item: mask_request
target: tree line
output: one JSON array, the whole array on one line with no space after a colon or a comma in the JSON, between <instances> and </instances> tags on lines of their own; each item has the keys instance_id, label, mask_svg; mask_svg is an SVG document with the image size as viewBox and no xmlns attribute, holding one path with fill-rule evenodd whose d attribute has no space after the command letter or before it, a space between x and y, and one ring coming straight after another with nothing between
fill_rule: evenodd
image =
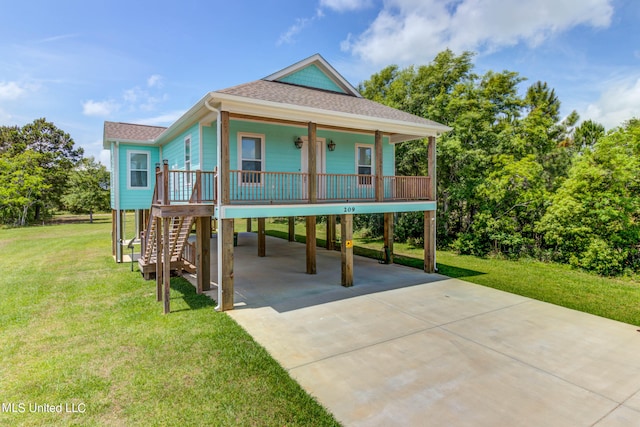
<instances>
[{"instance_id":1,"label":"tree line","mask_svg":"<svg viewBox=\"0 0 640 427\"><path fill-rule=\"evenodd\" d=\"M15 126L0 126L0 224L16 226L24 226L31 223L44 221L56 211L67 210L73 213L88 213L92 219L92 213L109 209L109 174L104 166L96 162L93 157L83 158L83 148L76 146L70 135L66 133L43 117L21 127Z\"/></svg>"},{"instance_id":2,"label":"tree line","mask_svg":"<svg viewBox=\"0 0 640 427\"><path fill-rule=\"evenodd\" d=\"M402 69L392 64L359 85L360 92L367 98L451 126L453 130L439 137L437 147L437 240L439 248L480 256L495 255L518 258L524 256L561 262L606 275L615 275L638 270L640 266L640 120L634 117L607 133L602 125L589 120L579 123L579 115L574 111L566 117L560 117L560 101L552 88L540 81L530 84L522 94L519 89L526 79L511 71L475 73L471 51L457 55L446 49L429 64ZM427 175L427 141L412 141L396 146L397 175ZM422 222L420 214L406 213L397 218L396 239L417 242L422 239ZM381 219L375 216L359 218L358 225L372 234L381 234Z\"/></svg>"}]
</instances>

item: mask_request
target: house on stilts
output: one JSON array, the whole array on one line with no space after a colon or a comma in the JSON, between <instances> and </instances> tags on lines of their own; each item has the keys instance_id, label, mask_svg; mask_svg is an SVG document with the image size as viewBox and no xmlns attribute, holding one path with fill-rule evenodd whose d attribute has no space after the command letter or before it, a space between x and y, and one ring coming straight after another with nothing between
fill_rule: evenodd
<instances>
[{"instance_id":1,"label":"house on stilts","mask_svg":"<svg viewBox=\"0 0 640 427\"><path fill-rule=\"evenodd\" d=\"M155 273L158 299L165 300L165 313L169 311L169 278L171 270L187 268L196 271L198 292L208 291L211 279L218 284L218 310L231 310L234 304L234 221L244 218L258 218L258 257L265 254L264 218L275 217L306 218L306 273L316 274L316 216L327 216L328 234L335 233L336 216L340 215L342 263L342 286L353 285L353 251L351 240L354 214L384 213L385 244L392 256L394 212L424 211L424 271L435 271L435 138L450 127L366 99L321 56L317 54L259 80L208 93L168 128L113 122L104 123L104 148L111 152L111 204L113 212L112 250L116 261L123 262L126 250L123 211L135 211L136 232L141 238L140 269L147 279ZM428 142L428 176L395 176L395 144L427 138ZM210 242L212 218L216 220L218 232L217 246L218 277L210 279ZM195 223L195 246L187 239Z\"/></svg>"}]
</instances>

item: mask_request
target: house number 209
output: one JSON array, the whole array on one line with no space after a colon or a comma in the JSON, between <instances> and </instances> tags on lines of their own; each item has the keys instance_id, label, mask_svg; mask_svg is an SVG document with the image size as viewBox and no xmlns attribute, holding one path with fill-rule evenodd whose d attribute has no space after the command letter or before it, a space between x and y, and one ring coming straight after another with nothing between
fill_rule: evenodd
<instances>
[{"instance_id":1,"label":"house number 209","mask_svg":"<svg viewBox=\"0 0 640 427\"><path fill-rule=\"evenodd\" d=\"M344 207L344 213L354 213L356 209L356 208L352 206L347 206L349 207Z\"/></svg>"}]
</instances>

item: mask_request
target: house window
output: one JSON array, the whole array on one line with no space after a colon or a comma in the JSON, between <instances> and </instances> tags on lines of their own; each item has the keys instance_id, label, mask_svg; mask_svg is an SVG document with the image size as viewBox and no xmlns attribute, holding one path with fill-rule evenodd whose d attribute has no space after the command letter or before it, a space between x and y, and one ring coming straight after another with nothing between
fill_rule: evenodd
<instances>
[{"instance_id":1,"label":"house window","mask_svg":"<svg viewBox=\"0 0 640 427\"><path fill-rule=\"evenodd\" d=\"M372 185L372 179L373 151L372 146L364 145L356 145L356 158L357 174L361 175L358 179L359 185ZM361 176L363 175L370 175L368 176Z\"/></svg>"},{"instance_id":2,"label":"house window","mask_svg":"<svg viewBox=\"0 0 640 427\"><path fill-rule=\"evenodd\" d=\"M186 174L186 184L190 186L192 182L191 172L191 137L187 136L184 141L184 162Z\"/></svg>"},{"instance_id":3,"label":"house window","mask_svg":"<svg viewBox=\"0 0 640 427\"><path fill-rule=\"evenodd\" d=\"M241 175L241 182L245 184L262 184L262 178L261 173L264 169L264 136L260 135L245 134L239 136L240 144L240 168L243 172Z\"/></svg>"},{"instance_id":4,"label":"house window","mask_svg":"<svg viewBox=\"0 0 640 427\"><path fill-rule=\"evenodd\" d=\"M129 172L128 176L129 180L128 184L129 188L148 188L149 184L148 180L149 164L149 153L145 152L130 151L128 154L128 164Z\"/></svg>"}]
</instances>

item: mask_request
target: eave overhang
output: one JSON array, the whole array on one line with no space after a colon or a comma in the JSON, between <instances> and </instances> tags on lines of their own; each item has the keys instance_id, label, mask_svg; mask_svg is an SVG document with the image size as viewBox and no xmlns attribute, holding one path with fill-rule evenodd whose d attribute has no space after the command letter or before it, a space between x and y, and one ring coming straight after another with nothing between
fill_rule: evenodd
<instances>
[{"instance_id":1,"label":"eave overhang","mask_svg":"<svg viewBox=\"0 0 640 427\"><path fill-rule=\"evenodd\" d=\"M436 123L432 124L423 124L342 112L256 99L215 92L208 93L211 99L210 103L220 105L221 109L233 113L278 120L297 121L301 123L315 122L319 127L325 126L359 130L373 132L380 131L390 136L390 142L395 143L411 140L419 139L430 136L437 136L442 133L450 131L450 127Z\"/></svg>"}]
</instances>

